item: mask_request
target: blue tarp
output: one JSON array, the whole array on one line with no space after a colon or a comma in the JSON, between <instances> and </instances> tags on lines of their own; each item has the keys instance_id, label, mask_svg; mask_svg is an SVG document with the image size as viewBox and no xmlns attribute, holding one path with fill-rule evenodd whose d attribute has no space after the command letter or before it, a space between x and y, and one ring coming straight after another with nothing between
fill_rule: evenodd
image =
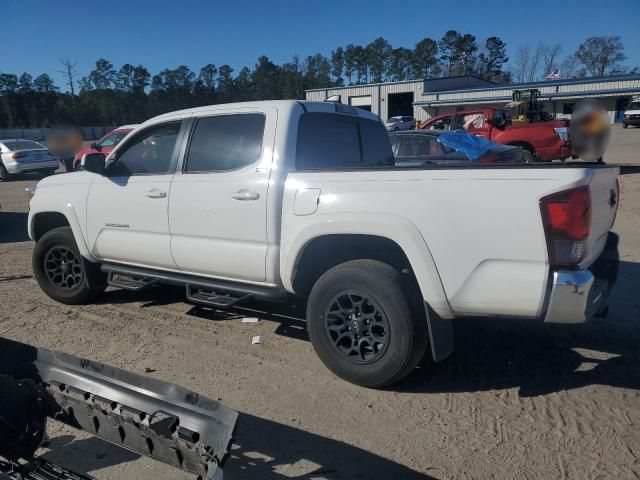
<instances>
[{"instance_id":1,"label":"blue tarp","mask_svg":"<svg viewBox=\"0 0 640 480\"><path fill-rule=\"evenodd\" d=\"M491 149L496 147L496 144L482 137L474 135L461 131L453 131L440 134L438 137L438 141L445 147L464 153L471 161L476 161Z\"/></svg>"}]
</instances>

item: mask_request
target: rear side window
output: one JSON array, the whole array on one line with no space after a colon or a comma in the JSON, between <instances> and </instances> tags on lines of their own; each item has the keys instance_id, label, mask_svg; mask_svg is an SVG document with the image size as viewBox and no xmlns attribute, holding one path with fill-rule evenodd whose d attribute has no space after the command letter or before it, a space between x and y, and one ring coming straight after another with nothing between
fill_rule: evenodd
<instances>
[{"instance_id":1,"label":"rear side window","mask_svg":"<svg viewBox=\"0 0 640 480\"><path fill-rule=\"evenodd\" d=\"M419 157L426 156L441 155L444 153L436 138L424 135L398 135L399 139L399 145L397 155L397 157Z\"/></svg>"},{"instance_id":2,"label":"rear side window","mask_svg":"<svg viewBox=\"0 0 640 480\"><path fill-rule=\"evenodd\" d=\"M298 130L296 168L303 169L360 168L384 166L394 166L394 160L388 135L383 125L373 120L365 119L356 116L314 112L303 114L300 120Z\"/></svg>"},{"instance_id":3,"label":"rear side window","mask_svg":"<svg viewBox=\"0 0 640 480\"><path fill-rule=\"evenodd\" d=\"M28 140L17 140L15 141L5 141L4 144L10 151L17 151L35 149L42 149L46 147L36 142Z\"/></svg>"},{"instance_id":4,"label":"rear side window","mask_svg":"<svg viewBox=\"0 0 640 480\"><path fill-rule=\"evenodd\" d=\"M257 161L261 155L265 121L264 114L233 114L202 118L197 121L190 143L189 150L187 155L185 172L190 173L225 171L235 170L249 165Z\"/></svg>"}]
</instances>

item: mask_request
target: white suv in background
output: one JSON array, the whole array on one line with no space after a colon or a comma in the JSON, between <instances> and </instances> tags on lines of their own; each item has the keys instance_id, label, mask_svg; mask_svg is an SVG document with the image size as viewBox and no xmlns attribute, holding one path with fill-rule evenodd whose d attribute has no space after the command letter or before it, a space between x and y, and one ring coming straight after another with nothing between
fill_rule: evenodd
<instances>
[{"instance_id":1,"label":"white suv in background","mask_svg":"<svg viewBox=\"0 0 640 480\"><path fill-rule=\"evenodd\" d=\"M407 130L411 130L415 128L415 118L412 116L395 116L388 119L385 123L387 130L391 132L396 131Z\"/></svg>"},{"instance_id":2,"label":"white suv in background","mask_svg":"<svg viewBox=\"0 0 640 480\"><path fill-rule=\"evenodd\" d=\"M640 126L640 99L634 99L627 108L624 113L623 122L623 128L628 128L629 125Z\"/></svg>"}]
</instances>

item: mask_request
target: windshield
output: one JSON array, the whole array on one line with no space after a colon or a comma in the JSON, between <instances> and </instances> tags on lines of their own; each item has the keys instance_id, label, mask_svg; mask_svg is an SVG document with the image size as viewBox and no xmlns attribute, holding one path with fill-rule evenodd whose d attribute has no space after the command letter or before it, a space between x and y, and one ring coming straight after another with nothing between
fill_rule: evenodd
<instances>
[{"instance_id":1,"label":"windshield","mask_svg":"<svg viewBox=\"0 0 640 480\"><path fill-rule=\"evenodd\" d=\"M397 122L402 120L402 117L398 116L394 117L392 117L387 120L387 122Z\"/></svg>"},{"instance_id":2,"label":"windshield","mask_svg":"<svg viewBox=\"0 0 640 480\"><path fill-rule=\"evenodd\" d=\"M3 141L4 145L11 151L31 150L36 149L44 149L44 146L34 141L26 140L18 140L14 141Z\"/></svg>"},{"instance_id":3,"label":"windshield","mask_svg":"<svg viewBox=\"0 0 640 480\"><path fill-rule=\"evenodd\" d=\"M638 101L630 103L627 109L628 110L640 110L640 102L636 102Z\"/></svg>"},{"instance_id":4,"label":"windshield","mask_svg":"<svg viewBox=\"0 0 640 480\"><path fill-rule=\"evenodd\" d=\"M114 131L104 137L99 141L98 145L101 147L112 147L118 144L130 131Z\"/></svg>"}]
</instances>

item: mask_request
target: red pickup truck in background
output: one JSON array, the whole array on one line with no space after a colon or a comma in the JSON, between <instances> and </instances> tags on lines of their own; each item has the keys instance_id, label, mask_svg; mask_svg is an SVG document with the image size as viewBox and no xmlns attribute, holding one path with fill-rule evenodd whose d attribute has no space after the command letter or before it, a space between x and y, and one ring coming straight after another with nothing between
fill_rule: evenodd
<instances>
[{"instance_id":1,"label":"red pickup truck in background","mask_svg":"<svg viewBox=\"0 0 640 480\"><path fill-rule=\"evenodd\" d=\"M481 136L497 143L522 147L524 160L528 162L549 161L559 159L563 160L570 157L572 153L569 141L569 120L546 121L531 123L512 123L509 111L491 107L482 107L477 109L458 112L452 112L434 117L422 123L420 129L435 129L454 130L463 129L469 133Z\"/></svg>"}]
</instances>

